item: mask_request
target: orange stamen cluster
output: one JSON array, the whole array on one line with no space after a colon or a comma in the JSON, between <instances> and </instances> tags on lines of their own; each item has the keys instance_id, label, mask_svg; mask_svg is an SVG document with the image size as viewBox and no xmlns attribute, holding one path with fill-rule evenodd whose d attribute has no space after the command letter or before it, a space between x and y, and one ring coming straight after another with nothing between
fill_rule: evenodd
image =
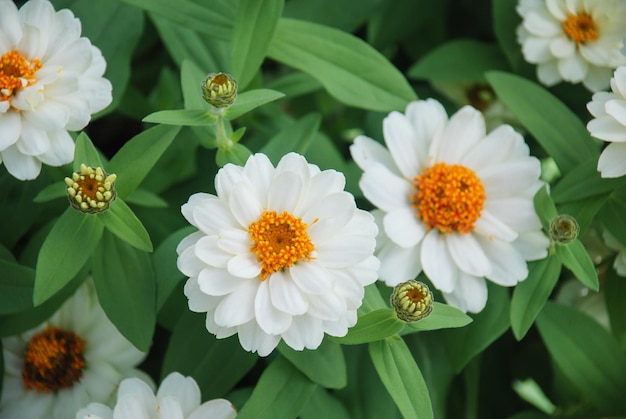
<instances>
[{"instance_id":1,"label":"orange stamen cluster","mask_svg":"<svg viewBox=\"0 0 626 419\"><path fill-rule=\"evenodd\" d=\"M80 380L85 363L84 352L86 341L72 332L62 330L58 327L49 327L33 336L26 347L24 354L24 364L22 372L22 379L26 390L35 390L39 392L46 392L55 391L70 387Z\"/></svg>"},{"instance_id":2,"label":"orange stamen cluster","mask_svg":"<svg viewBox=\"0 0 626 419\"><path fill-rule=\"evenodd\" d=\"M35 74L42 66L41 62L37 59L30 61L24 57L17 49L3 54L0 58L0 100L9 100L14 94L18 90L36 83Z\"/></svg>"},{"instance_id":3,"label":"orange stamen cluster","mask_svg":"<svg viewBox=\"0 0 626 419\"><path fill-rule=\"evenodd\" d=\"M295 263L302 260L310 261L314 247L307 233L307 224L303 222L301 218L297 218L286 211L279 215L274 211L265 211L257 221L250 223L248 232L253 243L249 250L257 255L257 260L262 264L261 281L267 279L269 275L283 268L290 267Z\"/></svg>"},{"instance_id":4,"label":"orange stamen cluster","mask_svg":"<svg viewBox=\"0 0 626 419\"><path fill-rule=\"evenodd\" d=\"M567 36L578 45L591 41L596 41L598 38L598 32L592 17L587 12L582 12L575 15L571 14L562 22L563 30L566 36Z\"/></svg>"},{"instance_id":5,"label":"orange stamen cluster","mask_svg":"<svg viewBox=\"0 0 626 419\"><path fill-rule=\"evenodd\" d=\"M474 229L474 225L480 216L486 199L485 189L477 175L469 168L459 165L450 165L442 162L425 169L414 181L415 193L410 196L413 207L417 210L417 214L426 225L428 229L436 228L443 233L468 233Z\"/></svg>"}]
</instances>

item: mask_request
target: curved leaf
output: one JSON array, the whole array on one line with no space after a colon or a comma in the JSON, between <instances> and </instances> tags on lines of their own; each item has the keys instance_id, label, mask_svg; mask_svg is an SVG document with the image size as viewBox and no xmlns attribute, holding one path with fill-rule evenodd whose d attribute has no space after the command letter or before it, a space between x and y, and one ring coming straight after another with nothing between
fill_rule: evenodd
<instances>
[{"instance_id":1,"label":"curved leaf","mask_svg":"<svg viewBox=\"0 0 626 419\"><path fill-rule=\"evenodd\" d=\"M359 317L356 325L349 329L348 334L342 338L330 337L335 341L342 344L352 345L366 343L381 340L391 336L397 333L403 328L405 323L397 319L394 310L388 308L376 310Z\"/></svg>"},{"instance_id":2,"label":"curved leaf","mask_svg":"<svg viewBox=\"0 0 626 419\"><path fill-rule=\"evenodd\" d=\"M309 378L314 382L321 385L326 388L340 389L347 385L347 371L344 357L341 346L336 343L329 340L324 340L320 346L314 350L309 350L297 351L282 343L277 347L280 353Z\"/></svg>"}]
</instances>

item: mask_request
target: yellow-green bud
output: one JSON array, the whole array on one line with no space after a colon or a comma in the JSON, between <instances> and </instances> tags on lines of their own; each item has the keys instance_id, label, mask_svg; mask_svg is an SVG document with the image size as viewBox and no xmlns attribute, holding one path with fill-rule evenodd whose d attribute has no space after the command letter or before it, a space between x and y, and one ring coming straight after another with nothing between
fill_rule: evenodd
<instances>
[{"instance_id":1,"label":"yellow-green bud","mask_svg":"<svg viewBox=\"0 0 626 419\"><path fill-rule=\"evenodd\" d=\"M72 178L66 176L65 181L67 185L67 195L71 205L75 209L82 212L91 214L101 212L107 210L116 197L116 193L114 185L116 178L116 174L107 175L101 167L93 168L81 163L80 170L72 174Z\"/></svg>"},{"instance_id":2,"label":"yellow-green bud","mask_svg":"<svg viewBox=\"0 0 626 419\"><path fill-rule=\"evenodd\" d=\"M575 218L570 215L562 214L555 217L551 220L549 234L553 241L562 244L567 244L575 240L578 236L580 228Z\"/></svg>"},{"instance_id":3,"label":"yellow-green bud","mask_svg":"<svg viewBox=\"0 0 626 419\"><path fill-rule=\"evenodd\" d=\"M433 306L433 297L432 293L424 283L414 280L410 280L397 285L392 292L390 300L398 318L406 322L415 322L424 318L432 312Z\"/></svg>"},{"instance_id":4,"label":"yellow-green bud","mask_svg":"<svg viewBox=\"0 0 626 419\"><path fill-rule=\"evenodd\" d=\"M235 100L237 96L237 82L233 77L225 73L210 73L201 84L203 95L203 99L213 106L219 108L230 106Z\"/></svg>"}]
</instances>

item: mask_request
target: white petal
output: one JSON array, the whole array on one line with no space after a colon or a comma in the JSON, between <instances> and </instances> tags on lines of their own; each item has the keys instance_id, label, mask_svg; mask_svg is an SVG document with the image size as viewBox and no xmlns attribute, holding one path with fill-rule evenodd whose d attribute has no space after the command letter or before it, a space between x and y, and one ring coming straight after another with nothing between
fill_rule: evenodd
<instances>
[{"instance_id":1,"label":"white petal","mask_svg":"<svg viewBox=\"0 0 626 419\"><path fill-rule=\"evenodd\" d=\"M302 216L303 221L308 224L307 232L314 243L330 238L339 230L345 226L353 217L356 209L355 201L351 194L344 192L339 192L328 196L310 207Z\"/></svg>"},{"instance_id":2,"label":"white petal","mask_svg":"<svg viewBox=\"0 0 626 419\"><path fill-rule=\"evenodd\" d=\"M257 255L251 252L248 252L237 255L230 259L227 265L227 269L230 274L236 277L245 278L254 278L260 275L262 266L260 262L257 259Z\"/></svg>"},{"instance_id":3,"label":"white petal","mask_svg":"<svg viewBox=\"0 0 626 419\"><path fill-rule=\"evenodd\" d=\"M289 274L296 285L306 294L323 294L332 290L333 283L333 279L329 271L315 261L296 264L289 269Z\"/></svg>"},{"instance_id":4,"label":"white petal","mask_svg":"<svg viewBox=\"0 0 626 419\"><path fill-rule=\"evenodd\" d=\"M626 172L626 143L611 143L604 149L599 158L597 168L603 178L613 178L623 176Z\"/></svg>"},{"instance_id":5,"label":"white petal","mask_svg":"<svg viewBox=\"0 0 626 419\"><path fill-rule=\"evenodd\" d=\"M204 403L199 407L195 409L187 419L204 419L208 418L215 419L235 419L237 415L237 412L233 405L227 400L223 399L214 399Z\"/></svg>"},{"instance_id":6,"label":"white petal","mask_svg":"<svg viewBox=\"0 0 626 419\"><path fill-rule=\"evenodd\" d=\"M517 240L512 243L516 250L521 253L526 260L537 260L545 258L548 254L547 249L550 243L549 239L540 231L521 233Z\"/></svg>"},{"instance_id":7,"label":"white petal","mask_svg":"<svg viewBox=\"0 0 626 419\"><path fill-rule=\"evenodd\" d=\"M410 182L393 174L386 168L379 164L371 164L367 171L363 175L360 180L359 185L366 198L376 206L384 211L389 211L395 208L405 207L410 206L409 198L413 187Z\"/></svg>"},{"instance_id":8,"label":"white petal","mask_svg":"<svg viewBox=\"0 0 626 419\"><path fill-rule=\"evenodd\" d=\"M317 261L323 266L336 268L347 267L351 266L364 260L372 254L375 248L375 240L373 236L371 237L359 235L338 235L335 238L316 245Z\"/></svg>"},{"instance_id":9,"label":"white petal","mask_svg":"<svg viewBox=\"0 0 626 419\"><path fill-rule=\"evenodd\" d=\"M50 147L46 152L37 156L42 162L51 166L60 166L72 162L74 157L75 144L70 135L64 130L60 130L56 131L48 131L48 138L50 142Z\"/></svg>"},{"instance_id":10,"label":"white petal","mask_svg":"<svg viewBox=\"0 0 626 419\"><path fill-rule=\"evenodd\" d=\"M487 287L484 279L465 274L461 274L456 289L451 293L444 293L444 297L449 304L458 308L463 311L467 311L473 313L478 313L485 307L487 300Z\"/></svg>"},{"instance_id":11,"label":"white petal","mask_svg":"<svg viewBox=\"0 0 626 419\"><path fill-rule=\"evenodd\" d=\"M449 252L452 258L459 269L464 272L471 275L480 277L485 276L490 274L492 270L491 264L485 254L476 238L471 234L464 234L457 233L447 235L446 240Z\"/></svg>"},{"instance_id":12,"label":"white petal","mask_svg":"<svg viewBox=\"0 0 626 419\"><path fill-rule=\"evenodd\" d=\"M283 172L275 177L270 186L267 198L267 208L276 211L279 215L285 211L291 214L293 213L300 199L303 189L302 179L288 172Z\"/></svg>"},{"instance_id":13,"label":"white petal","mask_svg":"<svg viewBox=\"0 0 626 419\"><path fill-rule=\"evenodd\" d=\"M413 247L421 241L426 233L426 229L422 223L418 220L414 209L409 207L405 207L392 210L385 215L383 220L385 232L390 239L399 246L406 248Z\"/></svg>"},{"instance_id":14,"label":"white petal","mask_svg":"<svg viewBox=\"0 0 626 419\"><path fill-rule=\"evenodd\" d=\"M306 348L312 350L317 349L322 342L324 334L322 327L322 321L309 316L298 316L293 318L293 323L291 327L281 335L287 345L296 350L300 351Z\"/></svg>"},{"instance_id":15,"label":"white petal","mask_svg":"<svg viewBox=\"0 0 626 419\"><path fill-rule=\"evenodd\" d=\"M484 118L481 112L469 106L465 106L451 117L441 136L441 140L437 146L438 151L435 155L435 161L444 161L449 164L459 163L470 150L486 135L486 131Z\"/></svg>"},{"instance_id":16,"label":"white petal","mask_svg":"<svg viewBox=\"0 0 626 419\"><path fill-rule=\"evenodd\" d=\"M271 335L266 333L259 327L255 321L251 321L239 327L238 332L239 341L244 349L250 351L257 351L259 355L263 357L269 355L276 347L280 339L280 335Z\"/></svg>"},{"instance_id":17,"label":"white petal","mask_svg":"<svg viewBox=\"0 0 626 419\"><path fill-rule=\"evenodd\" d=\"M8 172L19 180L27 180L34 179L39 175L41 168L41 161L34 157L25 155L20 152L14 144L0 153L2 161L5 165Z\"/></svg>"},{"instance_id":18,"label":"white petal","mask_svg":"<svg viewBox=\"0 0 626 419\"><path fill-rule=\"evenodd\" d=\"M475 232L490 239L495 238L509 242L510 242L516 239L518 235L511 227L500 220L487 210L483 209L480 217L475 224Z\"/></svg>"},{"instance_id":19,"label":"white petal","mask_svg":"<svg viewBox=\"0 0 626 419\"><path fill-rule=\"evenodd\" d=\"M624 131L626 131L626 100L621 100L613 99L615 100L610 100L606 102L605 107L607 114L611 116L616 120L624 127Z\"/></svg>"},{"instance_id":20,"label":"white petal","mask_svg":"<svg viewBox=\"0 0 626 419\"><path fill-rule=\"evenodd\" d=\"M426 150L423 143L420 143L417 134L412 125L406 116L398 112L392 112L383 120L383 132L385 141L394 161L405 179L412 179L420 174L422 170L420 163L420 158L423 159Z\"/></svg>"},{"instance_id":21,"label":"white petal","mask_svg":"<svg viewBox=\"0 0 626 419\"><path fill-rule=\"evenodd\" d=\"M415 278L421 272L422 268L420 257L422 247L418 246L411 248L402 248L390 241L387 244L383 245L377 255L380 261L380 267L378 272L381 279L389 286L394 286L400 283Z\"/></svg>"},{"instance_id":22,"label":"white petal","mask_svg":"<svg viewBox=\"0 0 626 419\"><path fill-rule=\"evenodd\" d=\"M551 86L557 83L563 79L558 68L558 63L555 59L550 61L541 63L537 66L537 76L541 83L547 86Z\"/></svg>"},{"instance_id":23,"label":"white petal","mask_svg":"<svg viewBox=\"0 0 626 419\"><path fill-rule=\"evenodd\" d=\"M113 415L115 419L150 419L150 412L156 411L156 406L154 410L151 410L142 404L142 401L136 395L132 394L118 399L114 409Z\"/></svg>"},{"instance_id":24,"label":"white petal","mask_svg":"<svg viewBox=\"0 0 626 419\"><path fill-rule=\"evenodd\" d=\"M4 151L10 146L16 143L20 135L21 127L22 123L21 122L20 113L16 112L7 112L0 115L0 131L3 135L0 135L0 151Z\"/></svg>"},{"instance_id":25,"label":"white petal","mask_svg":"<svg viewBox=\"0 0 626 419\"><path fill-rule=\"evenodd\" d=\"M558 64L558 68L561 75L563 79L570 82L575 83L581 82L585 77L587 73L589 65L583 58L576 54L573 54L568 57L559 60Z\"/></svg>"},{"instance_id":26,"label":"white petal","mask_svg":"<svg viewBox=\"0 0 626 419\"><path fill-rule=\"evenodd\" d=\"M272 304L279 310L291 315L300 315L305 313L308 308L308 302L303 295L299 287L293 281L288 273L277 271L268 278L270 295Z\"/></svg>"},{"instance_id":27,"label":"white petal","mask_svg":"<svg viewBox=\"0 0 626 419\"><path fill-rule=\"evenodd\" d=\"M157 411L157 419L186 419L184 414L181 406L175 398L169 396L163 398L160 402Z\"/></svg>"},{"instance_id":28,"label":"white petal","mask_svg":"<svg viewBox=\"0 0 626 419\"><path fill-rule=\"evenodd\" d=\"M617 121L612 117L608 115L604 115L591 120L587 124L587 128L592 136L605 141L626 142L626 127Z\"/></svg>"},{"instance_id":29,"label":"white petal","mask_svg":"<svg viewBox=\"0 0 626 419\"><path fill-rule=\"evenodd\" d=\"M350 152L353 159L358 166L364 171L368 169L371 163L379 163L386 167L393 173L401 177L401 175L389 151L380 143L368 137L360 135L355 138L353 143L350 147Z\"/></svg>"},{"instance_id":30,"label":"white petal","mask_svg":"<svg viewBox=\"0 0 626 419\"><path fill-rule=\"evenodd\" d=\"M421 264L425 274L431 281L435 287L445 293L452 292L456 285L459 274L459 272L450 254L446 243L445 236L440 235L437 229L433 229L426 234L421 247Z\"/></svg>"},{"instance_id":31,"label":"white petal","mask_svg":"<svg viewBox=\"0 0 626 419\"><path fill-rule=\"evenodd\" d=\"M229 205L230 211L234 218L238 221L241 226L247 227L250 223L259 219L263 212L264 208L263 204L257 199L253 189L245 182L241 182L233 186L235 187L229 198Z\"/></svg>"},{"instance_id":32,"label":"white petal","mask_svg":"<svg viewBox=\"0 0 626 419\"><path fill-rule=\"evenodd\" d=\"M257 281L254 279L249 279L242 277L234 276L223 269L215 268L204 268L198 275L197 281L200 290L204 293L211 296L220 296L236 292L237 289L242 286L247 286L248 283L252 281Z\"/></svg>"},{"instance_id":33,"label":"white petal","mask_svg":"<svg viewBox=\"0 0 626 419\"><path fill-rule=\"evenodd\" d=\"M182 212L190 222L193 220L192 224L196 226L208 235L213 235L218 233L223 229L237 226L237 224L222 201L217 199L211 195L206 194L197 197L203 201L197 204L191 204L191 198L189 203L192 207L186 208L186 204L182 206Z\"/></svg>"},{"instance_id":34,"label":"white petal","mask_svg":"<svg viewBox=\"0 0 626 419\"><path fill-rule=\"evenodd\" d=\"M336 320L345 315L347 308L345 301L335 293L331 292L323 295L309 295L309 306L308 315L324 320Z\"/></svg>"},{"instance_id":35,"label":"white petal","mask_svg":"<svg viewBox=\"0 0 626 419\"><path fill-rule=\"evenodd\" d=\"M223 327L230 327L242 325L255 317L255 300L259 286L257 281L251 280L247 281L234 292L224 297L215 310L214 319L217 324Z\"/></svg>"},{"instance_id":36,"label":"white petal","mask_svg":"<svg viewBox=\"0 0 626 419\"><path fill-rule=\"evenodd\" d=\"M195 253L197 257L205 263L214 267L225 268L228 262L232 256L220 249L218 245L218 236L202 236L197 242L195 248Z\"/></svg>"},{"instance_id":37,"label":"white petal","mask_svg":"<svg viewBox=\"0 0 626 419\"><path fill-rule=\"evenodd\" d=\"M172 372L164 379L160 386L156 395L157 399L161 404L164 397L170 396L177 400L180 405L183 409L184 417L188 416L194 409L200 405L201 399L201 395L200 390L195 380L191 377L185 377L177 372Z\"/></svg>"},{"instance_id":38,"label":"white petal","mask_svg":"<svg viewBox=\"0 0 626 419\"><path fill-rule=\"evenodd\" d=\"M265 333L273 335L278 335L284 332L290 327L292 320L292 316L277 309L272 302L270 293L269 284L267 281L263 281L258 287L258 291L254 303L254 311L257 322L259 326Z\"/></svg>"},{"instance_id":39,"label":"white petal","mask_svg":"<svg viewBox=\"0 0 626 419\"><path fill-rule=\"evenodd\" d=\"M220 249L232 255L244 254L251 252L249 250L253 243L248 232L237 228L229 228L221 231L218 237L218 245Z\"/></svg>"},{"instance_id":40,"label":"white petal","mask_svg":"<svg viewBox=\"0 0 626 419\"><path fill-rule=\"evenodd\" d=\"M406 115L413 126L417 136L418 144L415 145L421 166L422 168L428 164L428 154L429 146L435 137L439 136L448 121L448 116L443 106L437 100L431 99L415 101L408 104L406 110Z\"/></svg>"},{"instance_id":41,"label":"white petal","mask_svg":"<svg viewBox=\"0 0 626 419\"><path fill-rule=\"evenodd\" d=\"M491 274L487 275L488 279L497 284L503 286L513 286L522 281L528 276L528 270L526 262L522 255L518 252L512 244L497 240L490 240L483 238L478 238L483 250L491 262L492 270Z\"/></svg>"}]
</instances>

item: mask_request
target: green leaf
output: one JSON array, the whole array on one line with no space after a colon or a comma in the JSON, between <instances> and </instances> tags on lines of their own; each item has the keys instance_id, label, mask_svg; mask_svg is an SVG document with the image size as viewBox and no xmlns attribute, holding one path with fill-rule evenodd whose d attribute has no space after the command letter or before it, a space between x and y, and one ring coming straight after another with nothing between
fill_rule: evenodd
<instances>
[{"instance_id":1,"label":"green leaf","mask_svg":"<svg viewBox=\"0 0 626 419\"><path fill-rule=\"evenodd\" d=\"M616 239L624 246L626 246L626 217L623 216L626 212L626 200L624 194L626 191L624 187L619 187L610 195L608 199L599 211L596 218L611 234Z\"/></svg>"},{"instance_id":2,"label":"green leaf","mask_svg":"<svg viewBox=\"0 0 626 419\"><path fill-rule=\"evenodd\" d=\"M330 394L321 387L317 387L300 413L300 419L316 419L320 418L329 419L350 419L351 417L345 406L335 397Z\"/></svg>"},{"instance_id":3,"label":"green leaf","mask_svg":"<svg viewBox=\"0 0 626 419\"><path fill-rule=\"evenodd\" d=\"M406 324L405 331L410 332L415 331L436 330L441 329L462 327L467 325L473 321L471 317L454 307L437 302L433 302L433 311L425 318L416 322Z\"/></svg>"},{"instance_id":4,"label":"green leaf","mask_svg":"<svg viewBox=\"0 0 626 419\"><path fill-rule=\"evenodd\" d=\"M460 372L475 356L482 352L509 328L509 318L506 314L510 309L510 304L508 290L488 281L488 299L486 307L479 313L472 316L474 320L468 326L457 329L449 329L442 331L453 367L456 372Z\"/></svg>"},{"instance_id":5,"label":"green leaf","mask_svg":"<svg viewBox=\"0 0 626 419\"><path fill-rule=\"evenodd\" d=\"M518 26L521 21L520 15L516 12L516 3L509 0L493 0L492 5L493 25L496 38L513 69L519 70L521 66L525 64L517 38L516 31L511 29Z\"/></svg>"},{"instance_id":6,"label":"green leaf","mask_svg":"<svg viewBox=\"0 0 626 419\"><path fill-rule=\"evenodd\" d=\"M94 215L82 214L69 206L56 222L43 244L38 255L33 301L37 307L65 286L80 270L91 255L99 241L104 229L102 222Z\"/></svg>"},{"instance_id":7,"label":"green leaf","mask_svg":"<svg viewBox=\"0 0 626 419\"><path fill-rule=\"evenodd\" d=\"M341 344L352 345L372 342L384 339L397 333L403 328L405 323L397 319L394 310L386 308L376 310L359 317L356 325L350 328L347 335L339 338L333 337L331 339Z\"/></svg>"},{"instance_id":8,"label":"green leaf","mask_svg":"<svg viewBox=\"0 0 626 419\"><path fill-rule=\"evenodd\" d=\"M286 96L283 93L268 89L256 89L239 94L233 105L226 109L223 116L228 119L234 119L258 107Z\"/></svg>"},{"instance_id":9,"label":"green leaf","mask_svg":"<svg viewBox=\"0 0 626 419\"><path fill-rule=\"evenodd\" d=\"M156 320L156 309L155 305L156 295L154 274L149 255L145 252L136 249L108 232L104 232L101 240L92 257L92 272L99 300L107 316L122 334L136 347L142 351L146 351L150 348Z\"/></svg>"},{"instance_id":10,"label":"green leaf","mask_svg":"<svg viewBox=\"0 0 626 419\"><path fill-rule=\"evenodd\" d=\"M160 374L162 379L172 372L176 371L184 375L192 376L201 388L203 399L210 399L222 397L234 388L237 383L253 368L257 361L257 356L243 350L236 336L225 339L217 339L206 330L205 321L206 315L184 310L174 328L166 350L162 368Z\"/></svg>"},{"instance_id":11,"label":"green leaf","mask_svg":"<svg viewBox=\"0 0 626 419\"><path fill-rule=\"evenodd\" d=\"M284 0L240 0L238 5L233 34L231 59L232 65L232 75L236 79L241 90L245 88L259 69L264 59L271 40L273 36L284 5Z\"/></svg>"},{"instance_id":12,"label":"green leaf","mask_svg":"<svg viewBox=\"0 0 626 419\"><path fill-rule=\"evenodd\" d=\"M200 68L195 62L188 59L182 60L181 71L181 85L184 101L185 109L194 109L209 110L210 106L202 97L201 83L206 77L207 73Z\"/></svg>"},{"instance_id":13,"label":"green leaf","mask_svg":"<svg viewBox=\"0 0 626 419\"><path fill-rule=\"evenodd\" d=\"M140 250L149 251L153 250L152 244L148 233L140 221L133 212L123 200L118 198L111 205L109 209L97 215L103 223L106 229L124 241Z\"/></svg>"},{"instance_id":14,"label":"green leaf","mask_svg":"<svg viewBox=\"0 0 626 419\"><path fill-rule=\"evenodd\" d=\"M535 194L534 201L534 206L537 214L543 226L544 230L549 231L550 227L550 223L553 218L559 215L559 214L555 205L547 191L547 187L543 187Z\"/></svg>"},{"instance_id":15,"label":"green leaf","mask_svg":"<svg viewBox=\"0 0 626 419\"><path fill-rule=\"evenodd\" d=\"M250 397L237 416L238 419L246 419L253 418L258 419L295 418L316 389L316 385L307 378L283 357L278 357L267 367L261 376Z\"/></svg>"},{"instance_id":16,"label":"green leaf","mask_svg":"<svg viewBox=\"0 0 626 419\"><path fill-rule=\"evenodd\" d=\"M126 197L125 202L135 205L150 208L166 208L169 206L168 202L159 196L152 192L146 189L138 188L133 191L130 195Z\"/></svg>"},{"instance_id":17,"label":"green leaf","mask_svg":"<svg viewBox=\"0 0 626 419\"><path fill-rule=\"evenodd\" d=\"M544 308L536 323L540 334L553 360L565 376L575 385L588 401L595 405L601 412L606 414L624 412L624 389L626 389L626 358L617 341L593 319L573 308L549 302Z\"/></svg>"},{"instance_id":18,"label":"green leaf","mask_svg":"<svg viewBox=\"0 0 626 419\"><path fill-rule=\"evenodd\" d=\"M117 152L108 165L107 174L117 174L117 179L115 185L118 197L124 198L134 191L148 174L158 160L177 135L181 127L176 126L158 125L147 130L135 136L130 140Z\"/></svg>"},{"instance_id":19,"label":"green leaf","mask_svg":"<svg viewBox=\"0 0 626 419\"><path fill-rule=\"evenodd\" d=\"M187 226L173 233L169 236L158 246L153 255L152 259L156 274L157 290L157 309L161 308L175 287L186 276L177 269L177 256L176 248L185 237L198 230L192 226Z\"/></svg>"},{"instance_id":20,"label":"green leaf","mask_svg":"<svg viewBox=\"0 0 626 419\"><path fill-rule=\"evenodd\" d=\"M33 294L35 278L35 271L31 268L6 260L0 260L0 315L12 314L29 309L33 307Z\"/></svg>"},{"instance_id":21,"label":"green leaf","mask_svg":"<svg viewBox=\"0 0 626 419\"><path fill-rule=\"evenodd\" d=\"M322 84L317 80L308 74L297 71L285 75L270 82L267 87L284 93L288 97L292 99L299 96L317 91L323 88Z\"/></svg>"},{"instance_id":22,"label":"green leaf","mask_svg":"<svg viewBox=\"0 0 626 419\"><path fill-rule=\"evenodd\" d=\"M583 237L591 224L595 221L596 216L609 198L608 194L603 196L589 197L576 202L570 202L560 205L561 214L567 214L575 218L580 228L579 237Z\"/></svg>"},{"instance_id":23,"label":"green leaf","mask_svg":"<svg viewBox=\"0 0 626 419\"><path fill-rule=\"evenodd\" d=\"M317 349L297 351L283 343L279 344L278 348L279 352L312 381L326 388L339 389L347 386L347 371L344 356L340 345L327 339L326 338Z\"/></svg>"},{"instance_id":24,"label":"green leaf","mask_svg":"<svg viewBox=\"0 0 626 419\"><path fill-rule=\"evenodd\" d=\"M413 78L438 81L459 82L486 82L484 72L491 70L506 70L508 66L506 60L498 46L469 39L460 39L450 41L434 49L427 54L408 70L408 75Z\"/></svg>"},{"instance_id":25,"label":"green leaf","mask_svg":"<svg viewBox=\"0 0 626 419\"><path fill-rule=\"evenodd\" d=\"M157 14L178 23L181 27L186 27L225 41L231 40L232 34L232 27L233 27L236 2L212 0L210 4L199 4L198 2L190 0L178 0L174 3L169 0L122 0L125 2L132 5Z\"/></svg>"},{"instance_id":26,"label":"green leaf","mask_svg":"<svg viewBox=\"0 0 626 419\"><path fill-rule=\"evenodd\" d=\"M619 179L601 178L600 174L597 170L597 159L594 158L580 165L564 175L551 192L555 202L562 203L577 201L582 199L612 192L619 184Z\"/></svg>"},{"instance_id":27,"label":"green leaf","mask_svg":"<svg viewBox=\"0 0 626 419\"><path fill-rule=\"evenodd\" d=\"M487 72L487 78L499 98L515 115L526 128L530 131L540 144L556 162L562 172L568 172L591 158L596 159L599 155L599 149L580 119L562 102L542 87L522 77L501 72Z\"/></svg>"},{"instance_id":28,"label":"green leaf","mask_svg":"<svg viewBox=\"0 0 626 419\"><path fill-rule=\"evenodd\" d=\"M428 389L418 366L405 342L400 337L393 337L369 344L369 350L372 361L382 382L405 418L433 418L433 412Z\"/></svg>"},{"instance_id":29,"label":"green leaf","mask_svg":"<svg viewBox=\"0 0 626 419\"><path fill-rule=\"evenodd\" d=\"M34 202L38 203L42 203L61 198L67 197L67 184L63 181L59 181L47 186L38 193L33 200Z\"/></svg>"},{"instance_id":30,"label":"green leaf","mask_svg":"<svg viewBox=\"0 0 626 419\"><path fill-rule=\"evenodd\" d=\"M530 262L528 267L529 271L527 278L516 286L514 290L511 302L510 319L513 332L518 341L522 339L530 328L546 302L558 280L561 270L561 263L558 257L551 255L539 261Z\"/></svg>"},{"instance_id":31,"label":"green leaf","mask_svg":"<svg viewBox=\"0 0 626 419\"><path fill-rule=\"evenodd\" d=\"M609 269L605 278L605 282L604 297L606 302L606 306L610 321L610 325L614 336L620 341L622 348L626 349L626 304L623 303L626 296L626 278L620 277L614 269Z\"/></svg>"},{"instance_id":32,"label":"green leaf","mask_svg":"<svg viewBox=\"0 0 626 419\"><path fill-rule=\"evenodd\" d=\"M284 18L280 20L268 53L270 57L282 63L308 73L322 83L329 94L345 104L360 108L384 112L395 110L404 110L408 102L416 99L415 93L402 74L381 54L361 39L342 31L313 23Z\"/></svg>"},{"instance_id":33,"label":"green leaf","mask_svg":"<svg viewBox=\"0 0 626 419\"><path fill-rule=\"evenodd\" d=\"M598 291L599 287L599 281L596 269L587 251L582 243L578 238L568 244L562 245L557 243L555 246L556 253L564 266L571 270L574 275L586 286L594 291Z\"/></svg>"},{"instance_id":34,"label":"green leaf","mask_svg":"<svg viewBox=\"0 0 626 419\"><path fill-rule=\"evenodd\" d=\"M217 119L215 116L204 110L180 109L176 110L166 110L154 112L143 119L143 122L155 123L180 126L207 126L215 124Z\"/></svg>"},{"instance_id":35,"label":"green leaf","mask_svg":"<svg viewBox=\"0 0 626 419\"><path fill-rule=\"evenodd\" d=\"M229 163L242 166L244 165L248 158L252 153L249 149L242 145L237 143L235 143L228 149L219 148L216 155L216 162L219 167L222 167Z\"/></svg>"},{"instance_id":36,"label":"green leaf","mask_svg":"<svg viewBox=\"0 0 626 419\"><path fill-rule=\"evenodd\" d=\"M294 151L300 154L304 154L307 151L320 127L321 117L319 113L312 113L306 115L280 131L279 133L267 142L260 152L268 156L273 163L277 164L284 155L290 151Z\"/></svg>"},{"instance_id":37,"label":"green leaf","mask_svg":"<svg viewBox=\"0 0 626 419\"><path fill-rule=\"evenodd\" d=\"M80 170L80 165L83 164L90 167L104 167L104 166L99 153L86 133L81 132L76 140L73 166L73 170L76 172Z\"/></svg>"}]
</instances>

